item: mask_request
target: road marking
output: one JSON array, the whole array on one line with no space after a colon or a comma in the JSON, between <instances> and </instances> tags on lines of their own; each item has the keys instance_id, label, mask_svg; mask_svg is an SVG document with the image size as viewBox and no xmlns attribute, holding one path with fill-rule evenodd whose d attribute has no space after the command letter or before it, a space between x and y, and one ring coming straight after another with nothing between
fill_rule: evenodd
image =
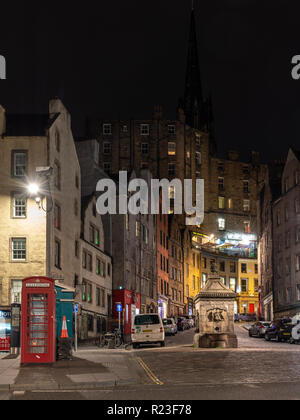
<instances>
[{"instance_id":1,"label":"road marking","mask_svg":"<svg viewBox=\"0 0 300 420\"><path fill-rule=\"evenodd\" d=\"M145 371L149 377L156 385L160 385L161 386L165 384L159 380L156 376L145 363L140 357L136 358L137 361Z\"/></svg>"},{"instance_id":2,"label":"road marking","mask_svg":"<svg viewBox=\"0 0 300 420\"><path fill-rule=\"evenodd\" d=\"M25 391L14 391L13 394L15 396L24 396L25 395Z\"/></svg>"}]
</instances>

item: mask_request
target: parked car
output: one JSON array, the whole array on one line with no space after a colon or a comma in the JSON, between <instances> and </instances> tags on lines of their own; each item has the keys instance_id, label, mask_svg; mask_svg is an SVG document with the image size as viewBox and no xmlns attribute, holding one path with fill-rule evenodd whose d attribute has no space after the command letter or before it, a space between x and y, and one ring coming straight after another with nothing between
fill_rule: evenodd
<instances>
[{"instance_id":1,"label":"parked car","mask_svg":"<svg viewBox=\"0 0 300 420\"><path fill-rule=\"evenodd\" d=\"M185 331L187 328L187 322L185 318L181 317L180 316L177 320L177 325L178 331Z\"/></svg>"},{"instance_id":2,"label":"parked car","mask_svg":"<svg viewBox=\"0 0 300 420\"><path fill-rule=\"evenodd\" d=\"M190 327L190 328L194 328L195 326L195 321L193 317L189 317L188 320L187 320Z\"/></svg>"},{"instance_id":3,"label":"parked car","mask_svg":"<svg viewBox=\"0 0 300 420\"><path fill-rule=\"evenodd\" d=\"M174 319L173 318L169 318L167 319L163 319L163 323L165 332L166 335L170 335L175 336L177 333L177 325Z\"/></svg>"},{"instance_id":4,"label":"parked car","mask_svg":"<svg viewBox=\"0 0 300 420\"><path fill-rule=\"evenodd\" d=\"M132 338L133 347L136 348L143 344L160 344L163 348L165 345L165 332L163 323L161 318L159 314L144 314L140 315L136 315L133 317L132 324L131 338Z\"/></svg>"},{"instance_id":5,"label":"parked car","mask_svg":"<svg viewBox=\"0 0 300 420\"><path fill-rule=\"evenodd\" d=\"M190 322L190 318L191 317L187 316L182 317L184 318L185 325L185 329L190 329L191 327Z\"/></svg>"},{"instance_id":6,"label":"parked car","mask_svg":"<svg viewBox=\"0 0 300 420\"><path fill-rule=\"evenodd\" d=\"M291 337L292 330L294 326L294 325L291 321L291 319L279 319L274 321L273 321L271 325L267 330L265 333L265 339L266 341L275 340L279 342L282 341L290 341Z\"/></svg>"},{"instance_id":7,"label":"parked car","mask_svg":"<svg viewBox=\"0 0 300 420\"><path fill-rule=\"evenodd\" d=\"M249 329L249 336L251 337L256 336L260 338L263 338L265 335L267 329L270 328L271 324L271 322L261 322L261 321L252 325Z\"/></svg>"},{"instance_id":8,"label":"parked car","mask_svg":"<svg viewBox=\"0 0 300 420\"><path fill-rule=\"evenodd\" d=\"M236 314L235 317L235 322L253 322L257 320L257 318L256 314Z\"/></svg>"}]
</instances>

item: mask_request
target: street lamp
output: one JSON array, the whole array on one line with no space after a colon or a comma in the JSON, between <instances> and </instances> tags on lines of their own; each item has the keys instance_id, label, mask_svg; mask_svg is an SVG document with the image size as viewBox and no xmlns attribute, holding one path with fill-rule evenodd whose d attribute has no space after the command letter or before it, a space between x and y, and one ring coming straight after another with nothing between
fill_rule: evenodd
<instances>
[{"instance_id":1,"label":"street lamp","mask_svg":"<svg viewBox=\"0 0 300 420\"><path fill-rule=\"evenodd\" d=\"M27 186L27 190L30 197L34 199L39 207L41 209L47 213L51 212L53 208L53 202L51 194L50 187L49 179L53 172L53 167L36 167L37 181L39 182L29 182ZM43 201L48 197L50 201L50 207L45 208ZM40 179L44 176L45 180Z\"/></svg>"},{"instance_id":2,"label":"street lamp","mask_svg":"<svg viewBox=\"0 0 300 420\"><path fill-rule=\"evenodd\" d=\"M36 183L30 183L27 188L30 195L33 196L38 196L39 192L40 192L40 188L38 184Z\"/></svg>"}]
</instances>

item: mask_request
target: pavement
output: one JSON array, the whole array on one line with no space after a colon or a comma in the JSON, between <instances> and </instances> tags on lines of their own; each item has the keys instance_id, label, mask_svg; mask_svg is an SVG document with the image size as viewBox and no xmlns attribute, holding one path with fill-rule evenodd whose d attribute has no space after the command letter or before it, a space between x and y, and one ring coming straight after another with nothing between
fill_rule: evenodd
<instances>
[{"instance_id":1,"label":"pavement","mask_svg":"<svg viewBox=\"0 0 300 420\"><path fill-rule=\"evenodd\" d=\"M19 373L20 367L20 362L19 358L15 359L7 359L7 354L0 354L0 390L6 390L8 389L14 384L17 377Z\"/></svg>"},{"instance_id":2,"label":"pavement","mask_svg":"<svg viewBox=\"0 0 300 420\"><path fill-rule=\"evenodd\" d=\"M0 391L14 392L15 391L62 390L91 389L111 388L111 387L131 385L138 383L140 379L137 364L132 357L128 356L126 349L118 350L113 350L99 349L94 347L81 349L75 354L72 360L63 360L56 362L53 366L45 365L40 365L20 366L20 355L15 359L7 359L7 355L0 355Z\"/></svg>"},{"instance_id":3,"label":"pavement","mask_svg":"<svg viewBox=\"0 0 300 420\"><path fill-rule=\"evenodd\" d=\"M174 337L166 337L166 348L150 346L135 350L115 349L117 350L100 349L96 347L80 348L71 361L59 361L53 366L20 366L20 358L10 359L0 355L0 399L68 399L77 400L81 399L116 400L155 400L224 399L265 399L275 398L300 399L300 346L292 345L286 343L268 342L262 339L250 338L245 324L238 324L235 329L238 336L239 349L196 349L192 346L194 331L185 331Z\"/></svg>"}]
</instances>

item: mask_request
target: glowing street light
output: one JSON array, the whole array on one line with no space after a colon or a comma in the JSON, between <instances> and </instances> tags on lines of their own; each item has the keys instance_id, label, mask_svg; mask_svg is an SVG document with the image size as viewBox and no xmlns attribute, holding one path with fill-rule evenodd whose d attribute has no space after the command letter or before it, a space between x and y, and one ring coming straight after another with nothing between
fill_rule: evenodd
<instances>
[{"instance_id":1,"label":"glowing street light","mask_svg":"<svg viewBox=\"0 0 300 420\"><path fill-rule=\"evenodd\" d=\"M35 183L30 183L32 184L29 184L27 188L28 188L28 193L29 191L30 195L38 195L40 190L39 185Z\"/></svg>"}]
</instances>

